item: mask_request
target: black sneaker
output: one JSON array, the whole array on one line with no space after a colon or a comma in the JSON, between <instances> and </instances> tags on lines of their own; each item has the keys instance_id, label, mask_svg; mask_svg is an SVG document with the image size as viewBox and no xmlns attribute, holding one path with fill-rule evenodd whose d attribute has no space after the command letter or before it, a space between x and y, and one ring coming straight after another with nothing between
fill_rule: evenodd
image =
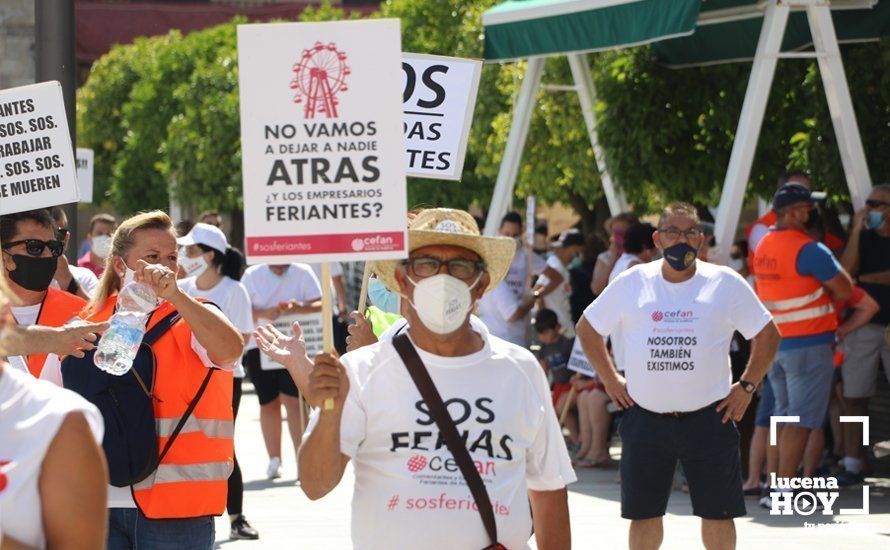
<instances>
[{"instance_id":1,"label":"black sneaker","mask_svg":"<svg viewBox=\"0 0 890 550\"><path fill-rule=\"evenodd\" d=\"M258 532L251 526L243 515L240 515L231 523L230 540L237 540L241 539L246 540L257 540L259 536Z\"/></svg>"}]
</instances>

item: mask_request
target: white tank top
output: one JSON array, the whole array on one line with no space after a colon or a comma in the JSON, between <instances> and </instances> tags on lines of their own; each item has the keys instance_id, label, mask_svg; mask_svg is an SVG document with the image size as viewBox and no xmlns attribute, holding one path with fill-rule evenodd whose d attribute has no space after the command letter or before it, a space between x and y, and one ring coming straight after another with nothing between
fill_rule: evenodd
<instances>
[{"instance_id":1,"label":"white tank top","mask_svg":"<svg viewBox=\"0 0 890 550\"><path fill-rule=\"evenodd\" d=\"M42 509L39 488L39 479L44 458L64 419L69 413L80 412L84 415L97 441L101 443L104 431L103 421L98 409L77 394L5 366L0 374L0 533L31 547L44 548L46 544L42 519Z\"/></svg>"}]
</instances>

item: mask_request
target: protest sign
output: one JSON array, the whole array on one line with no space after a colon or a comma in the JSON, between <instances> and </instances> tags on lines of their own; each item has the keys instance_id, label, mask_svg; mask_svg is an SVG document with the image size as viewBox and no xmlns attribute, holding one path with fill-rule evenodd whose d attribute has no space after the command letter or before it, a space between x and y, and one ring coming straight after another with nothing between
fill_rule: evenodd
<instances>
[{"instance_id":1,"label":"protest sign","mask_svg":"<svg viewBox=\"0 0 890 550\"><path fill-rule=\"evenodd\" d=\"M276 23L238 26L239 72L246 255L250 263L316 262L394 259L407 256L407 203L405 179L405 139L402 124L400 27L397 19L313 23Z\"/></svg>"},{"instance_id":2,"label":"protest sign","mask_svg":"<svg viewBox=\"0 0 890 550\"><path fill-rule=\"evenodd\" d=\"M73 150L67 123L61 85L56 80L0 91L0 214L5 214L77 202L78 198Z\"/></svg>"},{"instance_id":3,"label":"protest sign","mask_svg":"<svg viewBox=\"0 0 890 550\"><path fill-rule=\"evenodd\" d=\"M290 337L294 334L292 326L294 322L299 322L302 332L302 336L306 344L308 358L313 358L322 351L323 335L323 317L321 313L313 313L309 314L301 314L283 315L274 321L260 320L260 326L271 324L284 335ZM275 370L284 369L284 366L274 361L261 352L260 357L260 365L262 370Z\"/></svg>"},{"instance_id":4,"label":"protest sign","mask_svg":"<svg viewBox=\"0 0 890 550\"><path fill-rule=\"evenodd\" d=\"M94 153L92 149L82 148L77 148L76 153L77 179L80 202L85 203L93 203L94 158Z\"/></svg>"},{"instance_id":5,"label":"protest sign","mask_svg":"<svg viewBox=\"0 0 890 550\"><path fill-rule=\"evenodd\" d=\"M573 347L571 355L567 365L568 369L590 377L595 377L597 376L595 371L584 353L580 343L580 339L576 337Z\"/></svg>"},{"instance_id":6,"label":"protest sign","mask_svg":"<svg viewBox=\"0 0 890 550\"><path fill-rule=\"evenodd\" d=\"M403 80L404 125L406 139L407 175L415 177L452 180L460 180L465 157L467 141L472 119L482 66L482 61L440 56L406 53L402 56Z\"/></svg>"}]
</instances>

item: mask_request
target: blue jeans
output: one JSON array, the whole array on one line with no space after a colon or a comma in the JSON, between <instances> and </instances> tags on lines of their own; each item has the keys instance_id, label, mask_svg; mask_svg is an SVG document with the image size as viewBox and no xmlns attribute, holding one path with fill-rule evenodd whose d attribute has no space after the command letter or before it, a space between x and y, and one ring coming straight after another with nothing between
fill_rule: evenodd
<instances>
[{"instance_id":1,"label":"blue jeans","mask_svg":"<svg viewBox=\"0 0 890 550\"><path fill-rule=\"evenodd\" d=\"M215 542L215 529L213 517L209 516L185 519L167 519L157 520L147 518L135 508L110 508L109 513L109 526L106 550L212 550Z\"/></svg>"}]
</instances>

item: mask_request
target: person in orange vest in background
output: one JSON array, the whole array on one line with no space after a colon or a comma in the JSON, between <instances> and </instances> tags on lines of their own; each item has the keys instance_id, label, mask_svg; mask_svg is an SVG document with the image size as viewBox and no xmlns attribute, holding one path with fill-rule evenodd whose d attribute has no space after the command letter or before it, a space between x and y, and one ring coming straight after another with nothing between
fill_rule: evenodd
<instances>
[{"instance_id":1,"label":"person in orange vest in background","mask_svg":"<svg viewBox=\"0 0 890 550\"><path fill-rule=\"evenodd\" d=\"M226 510L227 480L233 469L233 372L241 356L243 341L240 333L213 304L200 302L182 292L177 284L178 246L172 221L164 212L156 211L137 215L123 222L114 233L108 266L87 309L87 319L96 322L107 321L115 311L118 290L133 280L153 288L158 298L158 306L149 318L148 330L175 310L182 316L151 347L158 367L152 392L159 453L202 386L206 386L189 419L153 474L131 487L109 486L109 521L108 550L150 549L208 550L214 547L214 517ZM207 369L218 369L208 377Z\"/></svg>"},{"instance_id":2,"label":"person in orange vest in background","mask_svg":"<svg viewBox=\"0 0 890 550\"><path fill-rule=\"evenodd\" d=\"M776 213L776 224L758 243L753 262L757 294L773 315L782 336L782 342L767 378L775 397L774 416L800 416L799 422L778 424L778 477L795 478L810 432L822 426L828 406L833 373L833 345L838 322L831 302L849 299L852 286L851 279L825 245L815 241L805 233L813 203L810 189L798 183L787 183L778 190L773 199L773 209ZM815 472L805 468L804 477L811 477ZM768 507L770 503L768 497L760 503Z\"/></svg>"},{"instance_id":3,"label":"person in orange vest in background","mask_svg":"<svg viewBox=\"0 0 890 550\"><path fill-rule=\"evenodd\" d=\"M64 243L58 240L53 218L46 208L7 215L0 217L0 242L2 246L3 275L7 278L9 287L17 302L11 309L17 325L24 327L34 325L49 327L61 327L76 318L87 303L83 298L50 286L56 273L59 260L64 248ZM47 379L61 386L58 368L44 368L48 361L48 355L44 353L34 353L25 357L12 359L11 364L20 369L26 368L34 377ZM58 358L52 357L57 367Z\"/></svg>"},{"instance_id":4,"label":"person in orange vest in background","mask_svg":"<svg viewBox=\"0 0 890 550\"><path fill-rule=\"evenodd\" d=\"M776 224L777 216L774 208L768 211L746 228L746 238L748 245L748 265L750 275L755 275L753 264L754 255L759 242L768 232L770 228ZM777 190L788 183L796 183L812 190L810 178L804 171L789 171L782 175L777 181ZM831 251L838 255L845 245L843 239L831 233L826 231L822 240Z\"/></svg>"}]
</instances>

